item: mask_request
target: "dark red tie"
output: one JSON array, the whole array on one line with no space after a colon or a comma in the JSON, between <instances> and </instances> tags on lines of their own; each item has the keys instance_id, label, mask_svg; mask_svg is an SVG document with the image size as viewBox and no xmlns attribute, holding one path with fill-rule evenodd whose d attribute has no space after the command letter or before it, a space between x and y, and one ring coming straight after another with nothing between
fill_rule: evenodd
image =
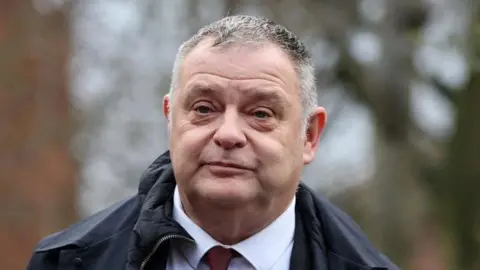
<instances>
[{"instance_id":1,"label":"dark red tie","mask_svg":"<svg viewBox=\"0 0 480 270\"><path fill-rule=\"evenodd\" d=\"M216 246L212 248L206 253L206 256L207 262L210 267L210 270L227 270L229 265L230 261L234 255L234 251L231 249L227 249L220 246Z\"/></svg>"}]
</instances>

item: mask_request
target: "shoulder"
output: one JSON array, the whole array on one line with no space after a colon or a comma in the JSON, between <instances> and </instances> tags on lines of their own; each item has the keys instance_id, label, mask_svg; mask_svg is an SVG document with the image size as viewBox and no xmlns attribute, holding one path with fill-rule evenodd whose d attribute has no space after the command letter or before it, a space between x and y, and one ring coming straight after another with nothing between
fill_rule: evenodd
<instances>
[{"instance_id":1,"label":"shoulder","mask_svg":"<svg viewBox=\"0 0 480 270\"><path fill-rule=\"evenodd\" d=\"M138 218L140 207L138 195L116 203L105 209L74 224L68 228L50 235L42 239L35 249L27 267L28 270L44 270L71 269L70 267L77 267L81 265L91 265L99 263L99 257L108 265L116 264L115 270L123 264L122 257L126 258L127 246L131 234Z\"/></svg>"},{"instance_id":2,"label":"shoulder","mask_svg":"<svg viewBox=\"0 0 480 270\"><path fill-rule=\"evenodd\" d=\"M333 204L323 196L315 193L309 188L302 184L299 189L303 202L303 211L307 213L310 219L315 220L316 228L311 228L320 230L328 250L336 255L354 262L362 263L366 265L388 266L388 269L398 269L389 259L376 249L372 243L368 239L366 235L354 220L346 213Z\"/></svg>"},{"instance_id":3,"label":"shoulder","mask_svg":"<svg viewBox=\"0 0 480 270\"><path fill-rule=\"evenodd\" d=\"M86 247L109 237L123 230L133 227L136 221L140 207L138 203L137 195L135 196L116 203L107 208L72 225L68 228L50 235L41 240L34 252L42 252L67 246Z\"/></svg>"},{"instance_id":4,"label":"shoulder","mask_svg":"<svg viewBox=\"0 0 480 270\"><path fill-rule=\"evenodd\" d=\"M136 222L140 208L138 197L135 196L114 204L107 208L74 224L68 228L50 235L41 240L35 249L27 267L28 270L35 270L39 269L46 270L62 269L58 264L68 258L74 266L82 261L76 263L77 258L69 258L78 252L83 252L89 250L96 254L91 259L97 256L106 256L102 250L106 250L114 243L116 253L123 251L123 247L126 247L129 236Z\"/></svg>"}]
</instances>

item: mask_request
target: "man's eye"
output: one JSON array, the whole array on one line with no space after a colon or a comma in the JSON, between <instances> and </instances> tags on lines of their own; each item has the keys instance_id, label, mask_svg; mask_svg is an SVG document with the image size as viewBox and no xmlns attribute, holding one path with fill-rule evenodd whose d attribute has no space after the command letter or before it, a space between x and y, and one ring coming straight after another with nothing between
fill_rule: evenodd
<instances>
[{"instance_id":1,"label":"man's eye","mask_svg":"<svg viewBox=\"0 0 480 270\"><path fill-rule=\"evenodd\" d=\"M201 105L199 106L198 106L194 109L197 113L202 114L207 114L211 112L212 110L207 106Z\"/></svg>"},{"instance_id":2,"label":"man's eye","mask_svg":"<svg viewBox=\"0 0 480 270\"><path fill-rule=\"evenodd\" d=\"M263 110L258 110L254 112L253 111L253 116L259 119L266 119L270 117L271 115L267 112Z\"/></svg>"}]
</instances>

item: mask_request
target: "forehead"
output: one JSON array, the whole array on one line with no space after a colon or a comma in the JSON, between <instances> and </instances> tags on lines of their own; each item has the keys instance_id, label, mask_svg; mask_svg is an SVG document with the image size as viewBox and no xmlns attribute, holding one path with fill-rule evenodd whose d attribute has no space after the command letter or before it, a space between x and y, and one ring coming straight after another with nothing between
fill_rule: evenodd
<instances>
[{"instance_id":1,"label":"forehead","mask_svg":"<svg viewBox=\"0 0 480 270\"><path fill-rule=\"evenodd\" d=\"M299 96L299 86L298 77L293 64L289 57L277 46L270 43L264 43L260 45L242 44L229 44L225 46L212 47L212 40L204 40L195 47L185 58L181 67L179 79L179 87L176 91L182 92L193 84L202 84L202 87L215 86L216 88L246 90L259 89L277 90L281 91L290 98L294 96Z\"/></svg>"}]
</instances>

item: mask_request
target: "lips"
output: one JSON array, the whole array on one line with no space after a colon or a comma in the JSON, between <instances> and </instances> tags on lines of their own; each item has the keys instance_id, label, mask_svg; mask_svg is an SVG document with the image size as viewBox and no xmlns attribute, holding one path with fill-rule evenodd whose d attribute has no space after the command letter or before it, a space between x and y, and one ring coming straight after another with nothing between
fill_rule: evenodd
<instances>
[{"instance_id":1,"label":"lips","mask_svg":"<svg viewBox=\"0 0 480 270\"><path fill-rule=\"evenodd\" d=\"M243 165L238 163L230 162L219 161L215 161L213 162L207 162L203 165L215 166L222 167L226 169L230 168L232 169L249 170L253 170L251 167Z\"/></svg>"}]
</instances>

